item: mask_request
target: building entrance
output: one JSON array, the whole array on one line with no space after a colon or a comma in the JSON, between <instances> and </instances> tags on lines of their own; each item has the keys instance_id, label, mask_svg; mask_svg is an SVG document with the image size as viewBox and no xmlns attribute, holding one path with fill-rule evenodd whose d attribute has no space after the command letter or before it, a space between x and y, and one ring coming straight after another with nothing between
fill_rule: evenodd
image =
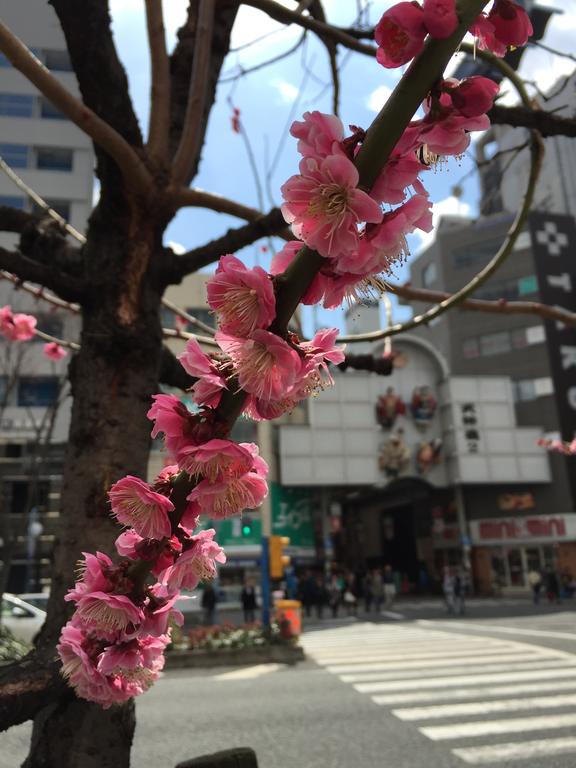
<instances>
[{"instance_id":1,"label":"building entrance","mask_svg":"<svg viewBox=\"0 0 576 768\"><path fill-rule=\"evenodd\" d=\"M416 543L415 518L415 511L413 505L404 505L384 510L380 513L380 524L382 561L383 565L389 564L397 575L402 585L413 585L418 582L419 566Z\"/></svg>"}]
</instances>

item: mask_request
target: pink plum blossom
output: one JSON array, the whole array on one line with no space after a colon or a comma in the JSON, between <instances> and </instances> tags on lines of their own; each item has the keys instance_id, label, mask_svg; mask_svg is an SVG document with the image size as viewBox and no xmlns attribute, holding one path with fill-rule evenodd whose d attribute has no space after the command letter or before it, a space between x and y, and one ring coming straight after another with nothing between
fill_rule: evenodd
<instances>
[{"instance_id":1,"label":"pink plum blossom","mask_svg":"<svg viewBox=\"0 0 576 768\"><path fill-rule=\"evenodd\" d=\"M220 257L219 265L213 277L208 280L207 287L208 305L217 312L218 326L223 332L238 336L246 336L256 329L269 327L275 317L275 297L272 282L267 272L259 266L249 269L238 259L230 254Z\"/></svg>"},{"instance_id":2,"label":"pink plum blossom","mask_svg":"<svg viewBox=\"0 0 576 768\"><path fill-rule=\"evenodd\" d=\"M164 636L169 630L169 625L172 623L178 626L182 626L184 621L184 617L181 611L174 607L177 600L181 598L178 591L169 592L163 584L159 583L149 588L149 603L147 607L145 618L141 628L141 633L159 637Z\"/></svg>"},{"instance_id":3,"label":"pink plum blossom","mask_svg":"<svg viewBox=\"0 0 576 768\"><path fill-rule=\"evenodd\" d=\"M50 342L44 345L44 355L51 360L58 361L66 357L68 353L62 346L55 342Z\"/></svg>"},{"instance_id":4,"label":"pink plum blossom","mask_svg":"<svg viewBox=\"0 0 576 768\"><path fill-rule=\"evenodd\" d=\"M106 554L99 552L95 554L85 552L83 553L84 560L79 562L77 566L77 571L79 578L73 588L69 590L63 600L76 602L87 593L98 591L109 592L112 588L112 584L109 577L111 571L114 567L112 561Z\"/></svg>"},{"instance_id":5,"label":"pink plum blossom","mask_svg":"<svg viewBox=\"0 0 576 768\"><path fill-rule=\"evenodd\" d=\"M271 275L277 275L283 273L292 262L300 250L304 247L304 243L298 240L293 240L286 243L281 250L273 256L271 264ZM323 294L321 278L316 274L307 290L301 298L301 303L308 305L312 305L321 300Z\"/></svg>"},{"instance_id":6,"label":"pink plum blossom","mask_svg":"<svg viewBox=\"0 0 576 768\"><path fill-rule=\"evenodd\" d=\"M458 25L458 19L455 7L455 0L424 0L423 5L423 9L424 23L429 34L434 38L442 39L448 37L454 33Z\"/></svg>"},{"instance_id":7,"label":"pink plum blossom","mask_svg":"<svg viewBox=\"0 0 576 768\"><path fill-rule=\"evenodd\" d=\"M125 595L119 595L97 591L93 591L82 596L78 601L74 619L79 621L82 627L101 638L114 641L129 629L133 628L141 623L144 617L142 610L135 605L130 598Z\"/></svg>"},{"instance_id":8,"label":"pink plum blossom","mask_svg":"<svg viewBox=\"0 0 576 768\"><path fill-rule=\"evenodd\" d=\"M529 37L533 34L533 30L531 22L526 10L517 3L510 0L495 0L493 6L488 15L488 20L492 25L494 29L494 35L497 41L508 48L515 48L525 45Z\"/></svg>"},{"instance_id":9,"label":"pink plum blossom","mask_svg":"<svg viewBox=\"0 0 576 768\"><path fill-rule=\"evenodd\" d=\"M216 340L221 348L231 357L237 372L240 387L250 394L265 399L273 400L278 399L291 387L300 371L301 363L298 353L282 339L278 336L265 330L255 330L247 339L238 339L219 332L216 335Z\"/></svg>"},{"instance_id":10,"label":"pink plum blossom","mask_svg":"<svg viewBox=\"0 0 576 768\"><path fill-rule=\"evenodd\" d=\"M37 321L35 317L21 313L13 314L10 306L5 306L0 309L0 333L8 339L12 341L26 341L34 337Z\"/></svg>"},{"instance_id":11,"label":"pink plum blossom","mask_svg":"<svg viewBox=\"0 0 576 768\"><path fill-rule=\"evenodd\" d=\"M201 475L212 482L223 476L231 477L243 474L251 469L254 460L250 452L236 443L228 440L218 439L213 439L198 446L186 446L178 453L178 462L181 469L191 475Z\"/></svg>"},{"instance_id":12,"label":"pink plum blossom","mask_svg":"<svg viewBox=\"0 0 576 768\"><path fill-rule=\"evenodd\" d=\"M197 444L202 442L211 436L212 428L206 417L199 414L192 414L176 396L172 395L157 394L152 396L154 402L147 414L148 419L155 421L151 435L155 439L160 433L164 433L165 444L168 450L172 455L176 455L181 448L190 443Z\"/></svg>"},{"instance_id":13,"label":"pink plum blossom","mask_svg":"<svg viewBox=\"0 0 576 768\"><path fill-rule=\"evenodd\" d=\"M174 504L165 496L152 490L149 484L136 477L129 475L119 480L111 487L109 494L113 515L119 523L132 528L144 538L159 539L171 536L171 524L168 514L174 510Z\"/></svg>"},{"instance_id":14,"label":"pink plum blossom","mask_svg":"<svg viewBox=\"0 0 576 768\"><path fill-rule=\"evenodd\" d=\"M479 76L474 76L460 81L445 81L449 88L448 93L454 107L458 112L466 117L476 117L484 114L492 107L494 99L499 91L499 85L491 79Z\"/></svg>"},{"instance_id":15,"label":"pink plum blossom","mask_svg":"<svg viewBox=\"0 0 576 768\"><path fill-rule=\"evenodd\" d=\"M385 12L376 26L374 33L375 40L378 46L377 55L377 61L386 68L395 68L403 65L416 56L422 49L427 30L424 21L424 15L422 7L416 2L400 2L389 9Z\"/></svg>"},{"instance_id":16,"label":"pink plum blossom","mask_svg":"<svg viewBox=\"0 0 576 768\"><path fill-rule=\"evenodd\" d=\"M302 121L294 121L290 129L291 135L298 139L297 150L302 156L307 157L323 158L337 153L339 144L343 141L344 131L342 123L336 115L324 114L318 111L304 113Z\"/></svg>"},{"instance_id":17,"label":"pink plum blossom","mask_svg":"<svg viewBox=\"0 0 576 768\"><path fill-rule=\"evenodd\" d=\"M187 499L197 502L203 514L212 519L224 519L240 513L245 509L253 509L259 507L268 492L267 483L263 476L257 472L248 472L241 476L234 478L228 478L211 483L204 479L194 487Z\"/></svg>"},{"instance_id":18,"label":"pink plum blossom","mask_svg":"<svg viewBox=\"0 0 576 768\"><path fill-rule=\"evenodd\" d=\"M121 557L133 560L143 560L155 563L151 569L152 575L156 576L173 563L175 558L182 550L182 544L175 535L166 540L162 541L146 539L140 536L136 531L129 529L118 536L115 542L116 550Z\"/></svg>"},{"instance_id":19,"label":"pink plum blossom","mask_svg":"<svg viewBox=\"0 0 576 768\"><path fill-rule=\"evenodd\" d=\"M213 408L218 406L222 393L227 387L226 379L221 373L214 362L200 347L196 339L190 339L187 343L185 352L178 356L179 361L188 374L199 379L191 388L194 401L199 405L206 405Z\"/></svg>"},{"instance_id":20,"label":"pink plum blossom","mask_svg":"<svg viewBox=\"0 0 576 768\"><path fill-rule=\"evenodd\" d=\"M380 207L368 194L357 188L359 176L354 164L344 155L332 155L320 160L311 157L303 158L300 164L300 174L292 176L281 188L284 201L282 212L286 221L291 224L296 237L325 257L335 258L356 248L358 240L358 224L362 222L378 223L382 215Z\"/></svg>"},{"instance_id":21,"label":"pink plum blossom","mask_svg":"<svg viewBox=\"0 0 576 768\"><path fill-rule=\"evenodd\" d=\"M223 549L214 541L215 529L206 529L193 536L187 549L179 556L174 565L166 569L160 576L160 581L171 591L177 591L181 589L194 589L201 581L214 578L216 574L216 563L225 563L226 559Z\"/></svg>"},{"instance_id":22,"label":"pink plum blossom","mask_svg":"<svg viewBox=\"0 0 576 768\"><path fill-rule=\"evenodd\" d=\"M416 184L420 172L428 170L428 167L418 160L415 153L412 151L405 154L393 157L387 162L370 191L370 195L377 201L392 204L397 204L406 200L407 188Z\"/></svg>"}]
</instances>

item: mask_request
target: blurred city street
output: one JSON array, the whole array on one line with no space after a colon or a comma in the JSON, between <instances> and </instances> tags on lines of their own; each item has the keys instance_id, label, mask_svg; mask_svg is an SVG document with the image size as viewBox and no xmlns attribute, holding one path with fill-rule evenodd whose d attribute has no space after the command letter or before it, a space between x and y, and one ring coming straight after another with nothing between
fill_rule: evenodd
<instances>
[{"instance_id":1,"label":"blurred city street","mask_svg":"<svg viewBox=\"0 0 576 768\"><path fill-rule=\"evenodd\" d=\"M301 639L309 659L293 668L276 665L167 672L148 695L137 701L138 721L132 763L139 768L172 768L179 761L235 746L251 746L257 751L260 768L369 768L392 765L401 768L456 768L468 765L517 766L521 768L572 768L576 763L576 633L571 606L533 608L527 601L473 601L464 617L448 617L433 600L401 605L394 612L398 618L327 620L310 624ZM31 726L24 725L4 733L0 768L15 768L25 758Z\"/></svg>"}]
</instances>

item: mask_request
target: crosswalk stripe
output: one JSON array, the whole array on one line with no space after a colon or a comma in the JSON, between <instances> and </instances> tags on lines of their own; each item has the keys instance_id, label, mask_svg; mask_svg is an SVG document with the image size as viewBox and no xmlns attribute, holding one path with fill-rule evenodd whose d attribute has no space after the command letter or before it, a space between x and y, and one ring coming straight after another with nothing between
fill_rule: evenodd
<instances>
[{"instance_id":1,"label":"crosswalk stripe","mask_svg":"<svg viewBox=\"0 0 576 768\"><path fill-rule=\"evenodd\" d=\"M394 671L340 675L340 679L347 683L376 683L394 680L398 681L418 679L422 681L433 680L439 678L451 678L466 675L477 675L481 677L487 677L489 673L507 673L563 668L567 668L564 660L553 659L551 660L541 660L513 663L504 661L497 664L476 664L472 663L458 667L415 670L405 670L401 668ZM576 666L576 662L573 662L572 666ZM481 684L483 680L477 680Z\"/></svg>"},{"instance_id":2,"label":"crosswalk stripe","mask_svg":"<svg viewBox=\"0 0 576 768\"><path fill-rule=\"evenodd\" d=\"M386 695L372 695L372 701L381 706L397 706L402 704L436 702L440 697L442 701L470 699L475 699L481 696L485 698L490 696L494 697L516 695L524 693L528 694L541 693L549 691L576 691L576 680L566 681L551 680L550 682L531 684L521 684L506 686L463 688L446 691L417 692Z\"/></svg>"},{"instance_id":3,"label":"crosswalk stripe","mask_svg":"<svg viewBox=\"0 0 576 768\"><path fill-rule=\"evenodd\" d=\"M576 705L576 693L569 695L558 695L542 697L532 697L520 699L510 699L486 701L486 700L471 702L423 707L405 708L391 710L395 716L404 721L419 721L452 717L461 717L475 715L486 715L526 710L551 709L572 706Z\"/></svg>"},{"instance_id":4,"label":"crosswalk stripe","mask_svg":"<svg viewBox=\"0 0 576 768\"><path fill-rule=\"evenodd\" d=\"M354 686L359 693L368 693L385 691L417 690L421 688L432 688L455 687L461 685L470 685L487 683L538 680L543 680L554 678L576 677L576 669L562 668L520 672L482 675L481 674L450 677L442 677L429 679L407 680L397 680L390 682L383 682L359 683Z\"/></svg>"},{"instance_id":5,"label":"crosswalk stripe","mask_svg":"<svg viewBox=\"0 0 576 768\"><path fill-rule=\"evenodd\" d=\"M453 723L446 725L419 727L420 732L432 740L452 740L460 738L471 738L480 736L528 732L543 730L557 729L576 726L576 713L560 715L548 715L492 721L481 721L466 723Z\"/></svg>"},{"instance_id":6,"label":"crosswalk stripe","mask_svg":"<svg viewBox=\"0 0 576 768\"><path fill-rule=\"evenodd\" d=\"M449 667L453 668L455 664L466 664L468 659L470 664L476 666L493 662L497 658L499 662L512 661L526 661L530 660L539 661L548 657L544 654L536 652L517 653L510 651L506 653L501 653L496 656L488 656L471 653L464 657L450 658L418 660L407 659L403 660L365 663L361 660L353 664L328 665L327 670L338 675L351 672L375 672L391 670L416 669L427 669L439 667Z\"/></svg>"},{"instance_id":7,"label":"crosswalk stripe","mask_svg":"<svg viewBox=\"0 0 576 768\"><path fill-rule=\"evenodd\" d=\"M457 651L444 650L440 651L434 651L429 649L412 653L390 653L385 651L377 652L371 650L365 651L358 649L357 651L339 655L334 654L326 657L320 656L316 657L324 664L329 665L343 664L356 659L360 659L366 662L415 660L458 659L462 657L473 657L477 650L481 648L483 656L498 656L513 652L508 645L494 647L490 646L486 648L479 645L469 649ZM548 652L534 647L532 653L541 655ZM309 652L309 656L315 656Z\"/></svg>"},{"instance_id":8,"label":"crosswalk stripe","mask_svg":"<svg viewBox=\"0 0 576 768\"><path fill-rule=\"evenodd\" d=\"M514 742L487 746L453 749L453 753L469 764L478 765L529 759L571 753L576 751L576 737L565 737L564 738L542 739L532 741Z\"/></svg>"}]
</instances>

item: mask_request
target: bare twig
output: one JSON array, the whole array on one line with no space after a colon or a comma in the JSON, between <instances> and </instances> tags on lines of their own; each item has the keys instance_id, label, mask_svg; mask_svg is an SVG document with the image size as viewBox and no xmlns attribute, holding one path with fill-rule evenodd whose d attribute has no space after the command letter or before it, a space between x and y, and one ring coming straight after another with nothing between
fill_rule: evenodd
<instances>
[{"instance_id":1,"label":"bare twig","mask_svg":"<svg viewBox=\"0 0 576 768\"><path fill-rule=\"evenodd\" d=\"M58 270L40 263L16 251L10 251L0 246L0 269L14 274L23 280L29 281L43 285L56 293L65 300L76 301L83 295L84 285L82 281L68 274L64 274Z\"/></svg>"},{"instance_id":2,"label":"bare twig","mask_svg":"<svg viewBox=\"0 0 576 768\"><path fill-rule=\"evenodd\" d=\"M196 327L213 336L215 332L213 327L201 321L197 318L176 305L168 299L163 299L163 305L169 309L177 315Z\"/></svg>"},{"instance_id":3,"label":"bare twig","mask_svg":"<svg viewBox=\"0 0 576 768\"><path fill-rule=\"evenodd\" d=\"M152 179L140 157L120 134L68 91L9 29L0 20L0 49L17 69L31 82L59 109L74 123L97 143L115 160L122 172L126 181L142 194L149 195L152 191Z\"/></svg>"},{"instance_id":4,"label":"bare twig","mask_svg":"<svg viewBox=\"0 0 576 768\"><path fill-rule=\"evenodd\" d=\"M45 287L34 285L22 280L15 275L4 270L0 270L0 279L8 281L12 283L16 290L21 290L31 295L38 300L41 300L54 306L76 314L80 314L80 307L78 304L66 301L46 291Z\"/></svg>"},{"instance_id":5,"label":"bare twig","mask_svg":"<svg viewBox=\"0 0 576 768\"><path fill-rule=\"evenodd\" d=\"M151 82L149 127L147 147L151 155L163 163L168 159L169 139L170 91L170 64L166 46L164 23L163 19L162 0L145 0L147 25L151 62Z\"/></svg>"},{"instance_id":6,"label":"bare twig","mask_svg":"<svg viewBox=\"0 0 576 768\"><path fill-rule=\"evenodd\" d=\"M245 68L240 64L237 65L239 71L233 75L228 75L224 74L220 79L220 83L226 83L235 81L246 75L253 73L292 55L303 43L307 34L307 30L304 30L302 34L294 45L287 50L275 56L250 67Z\"/></svg>"},{"instance_id":7,"label":"bare twig","mask_svg":"<svg viewBox=\"0 0 576 768\"><path fill-rule=\"evenodd\" d=\"M215 6L215 0L200 0L197 21L193 65L183 130L178 148L175 155L172 168L172 178L176 185L189 183L196 157L200 149L201 131L201 116L204 110L208 87L208 81L207 74L209 67L213 30Z\"/></svg>"}]
</instances>

